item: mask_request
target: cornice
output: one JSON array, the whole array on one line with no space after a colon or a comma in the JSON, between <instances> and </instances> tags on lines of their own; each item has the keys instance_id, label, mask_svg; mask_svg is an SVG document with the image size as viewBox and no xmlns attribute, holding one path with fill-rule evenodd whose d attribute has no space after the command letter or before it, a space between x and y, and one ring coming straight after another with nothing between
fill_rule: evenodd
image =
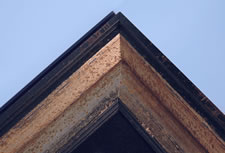
<instances>
[{"instance_id":1,"label":"cornice","mask_svg":"<svg viewBox=\"0 0 225 153\"><path fill-rule=\"evenodd\" d=\"M89 124L93 118L90 118L91 114L96 117L100 114L105 112L109 106L113 104L114 99L119 98L126 107L130 110L144 130L153 138L168 152L222 152L225 150L224 137L224 116L180 71L139 31L120 13L116 14L111 14L102 21L84 37L69 49L64 54L45 70L21 92L1 109L1 117L0 115L1 127L0 150L4 150L4 152L55 152L67 144L78 133L79 129ZM82 120L88 121L85 123L80 124Z\"/></svg>"}]
</instances>

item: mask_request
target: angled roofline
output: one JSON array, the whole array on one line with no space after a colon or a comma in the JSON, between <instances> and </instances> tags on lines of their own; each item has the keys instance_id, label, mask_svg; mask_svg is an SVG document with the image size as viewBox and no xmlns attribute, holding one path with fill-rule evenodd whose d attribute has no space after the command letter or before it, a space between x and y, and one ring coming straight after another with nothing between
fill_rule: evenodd
<instances>
[{"instance_id":1,"label":"angled roofline","mask_svg":"<svg viewBox=\"0 0 225 153\"><path fill-rule=\"evenodd\" d=\"M55 60L40 73L15 95L10 99L1 107L0 108L0 113L1 113L7 109L9 107L15 103L17 99L18 99L28 91L29 91L30 88L45 76L45 74L52 70L58 64L62 61L68 56L78 47L86 40L95 32L110 19L115 16L115 13L113 12L111 12L105 17L97 24L83 36L76 42L64 52Z\"/></svg>"},{"instance_id":2,"label":"angled roofline","mask_svg":"<svg viewBox=\"0 0 225 153\"><path fill-rule=\"evenodd\" d=\"M81 38L70 47L61 55L28 84L0 108L0 137L3 135L14 125L28 113L36 106L52 91L72 73L75 71L93 55L97 52L97 50L105 45L106 41L102 42L98 40L103 36L109 31L115 32L117 26L113 24L118 21L114 12L111 12ZM64 69L69 70L66 72L62 72L59 74L60 69ZM104 27L107 23L108 27ZM112 34L111 37L115 37ZM110 38L107 39L110 40Z\"/></svg>"},{"instance_id":3,"label":"angled roofline","mask_svg":"<svg viewBox=\"0 0 225 153\"><path fill-rule=\"evenodd\" d=\"M122 34L126 39L145 59L185 100L200 116L206 120L206 121L225 142L225 119L224 115L201 91L173 64L129 21L122 13L116 13L112 12L108 15L86 34L51 64L42 72L26 86L4 105L0 110L0 136L4 135L7 131L29 112L37 105L52 91L71 74L75 71L102 47L118 33Z\"/></svg>"}]
</instances>

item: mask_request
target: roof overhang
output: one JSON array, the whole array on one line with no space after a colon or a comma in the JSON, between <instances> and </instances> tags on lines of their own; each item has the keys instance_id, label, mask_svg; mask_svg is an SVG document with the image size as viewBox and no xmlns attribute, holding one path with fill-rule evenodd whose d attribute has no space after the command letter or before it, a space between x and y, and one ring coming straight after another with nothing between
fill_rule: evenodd
<instances>
[{"instance_id":1,"label":"roof overhang","mask_svg":"<svg viewBox=\"0 0 225 153\"><path fill-rule=\"evenodd\" d=\"M1 109L1 127L0 150L4 152L52 152L61 151L69 146L69 145L74 138L79 137L79 132L89 125L96 122L102 115L110 110L119 100L132 114L148 135L155 139L167 152L223 152L225 148L224 116L188 79L145 37L120 13L116 15L111 14L101 22L90 32L74 45L33 81L20 93L6 105Z\"/></svg>"}]
</instances>

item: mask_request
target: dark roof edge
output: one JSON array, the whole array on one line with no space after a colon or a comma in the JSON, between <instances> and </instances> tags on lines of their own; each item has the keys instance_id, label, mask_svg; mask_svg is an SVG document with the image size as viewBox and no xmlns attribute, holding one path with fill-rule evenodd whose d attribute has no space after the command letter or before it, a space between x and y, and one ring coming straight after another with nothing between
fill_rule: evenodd
<instances>
[{"instance_id":1,"label":"dark roof edge","mask_svg":"<svg viewBox=\"0 0 225 153\"><path fill-rule=\"evenodd\" d=\"M129 42L157 71L187 102L196 112L202 116L223 140L225 140L225 119L224 115L202 92L179 70L142 34L122 13L115 14L112 12L108 15L86 34L50 65L26 86L3 106L0 110L0 138L5 133L33 108L43 99L46 94L40 98L38 97L39 91L35 95L36 89L41 88L50 92L59 84L59 81L65 80L68 75L51 79L59 74L58 71L62 69L66 69L61 73L68 73L64 71L69 71L70 74L81 66L81 64L93 55L95 51L103 46L118 33L120 32ZM54 82L54 87L45 87L42 82L45 79ZM20 108L22 108L21 112L15 114L15 112L20 111ZM28 101L30 97L34 101ZM35 91L33 95L29 95L34 91ZM34 105L31 107L26 105ZM73 65L73 70L70 65ZM35 86L35 90L31 90L34 88Z\"/></svg>"},{"instance_id":2,"label":"dark roof edge","mask_svg":"<svg viewBox=\"0 0 225 153\"><path fill-rule=\"evenodd\" d=\"M148 61L165 80L177 91L198 114L204 118L207 122L225 142L225 117L223 113L200 91L178 68L151 42L121 13L118 13L120 21L121 34L125 37L132 46L144 57L146 61Z\"/></svg>"},{"instance_id":3,"label":"dark roof edge","mask_svg":"<svg viewBox=\"0 0 225 153\"><path fill-rule=\"evenodd\" d=\"M3 106L0 110L0 137L3 135L13 126L28 113L44 99L52 91L62 82L65 80L84 63L109 41L119 32L118 28L118 19L114 12L112 12L108 15L95 26L80 39L75 43L59 57L36 77L29 83Z\"/></svg>"},{"instance_id":4,"label":"dark roof edge","mask_svg":"<svg viewBox=\"0 0 225 153\"><path fill-rule=\"evenodd\" d=\"M13 104L14 102L26 92L35 84L47 73L52 69L61 61L67 56L76 48L78 47L88 38L95 32L110 19L115 16L115 13L112 11L90 30L76 42L63 53L54 61L31 81L15 95L3 105L0 109L0 114Z\"/></svg>"}]
</instances>

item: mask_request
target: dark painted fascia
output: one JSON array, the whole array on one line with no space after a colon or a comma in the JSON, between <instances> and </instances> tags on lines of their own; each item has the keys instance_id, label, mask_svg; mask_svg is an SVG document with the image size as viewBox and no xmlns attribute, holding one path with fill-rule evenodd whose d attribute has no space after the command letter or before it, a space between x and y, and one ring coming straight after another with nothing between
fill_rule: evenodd
<instances>
[{"instance_id":1,"label":"dark painted fascia","mask_svg":"<svg viewBox=\"0 0 225 153\"><path fill-rule=\"evenodd\" d=\"M36 77L10 100L0 109L0 137L3 135L13 126L20 120L36 106L46 97L59 85L81 66L101 48L117 34L119 33L118 26L119 21L117 16L113 12L108 15L86 34L66 51L58 58Z\"/></svg>"},{"instance_id":2,"label":"dark painted fascia","mask_svg":"<svg viewBox=\"0 0 225 153\"><path fill-rule=\"evenodd\" d=\"M223 113L199 90L181 71L177 69L175 65L170 62L144 35L120 12L116 15L112 12L77 42L58 58L23 89L4 105L0 110L0 136L4 135L7 131L28 113L61 83L80 67L86 61L108 42L118 33L122 34L131 45L148 61L150 65L154 67L159 74L178 92L197 113L201 115L223 140L225 140L225 118Z\"/></svg>"},{"instance_id":3,"label":"dark painted fascia","mask_svg":"<svg viewBox=\"0 0 225 153\"><path fill-rule=\"evenodd\" d=\"M155 69L187 102L197 113L203 117L206 121L216 132L224 141L225 139L225 117L223 113L200 91L178 68L155 46L121 13L118 13L120 20L120 32L126 39L138 52L142 56L143 56L148 63L155 68Z\"/></svg>"}]
</instances>

